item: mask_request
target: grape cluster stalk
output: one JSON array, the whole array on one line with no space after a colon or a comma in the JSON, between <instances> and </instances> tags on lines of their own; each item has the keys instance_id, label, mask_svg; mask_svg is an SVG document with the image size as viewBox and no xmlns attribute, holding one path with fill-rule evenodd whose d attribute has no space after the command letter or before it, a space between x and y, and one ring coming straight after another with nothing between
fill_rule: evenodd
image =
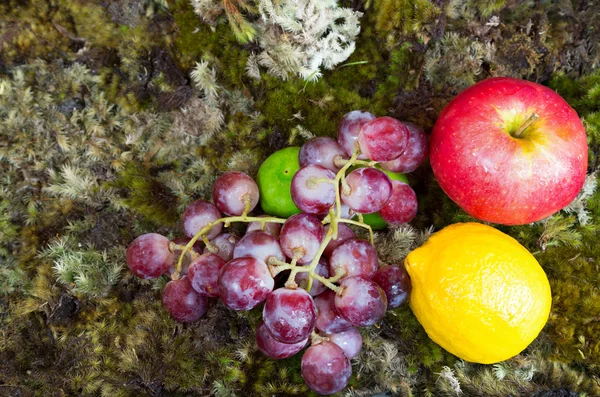
<instances>
[{"instance_id":1,"label":"grape cluster stalk","mask_svg":"<svg viewBox=\"0 0 600 397\"><path fill-rule=\"evenodd\" d=\"M156 233L143 234L133 241L127 251L127 263L131 271L140 278L155 278L170 272L171 279L163 290L162 303L173 319L180 322L196 321L207 313L210 298L218 298L228 307L235 310L250 310L263 303L262 321L256 329L256 345L266 356L276 359L291 357L310 344L303 354L301 369L304 380L313 391L326 395L338 392L346 387L352 372L351 359L358 355L362 345L362 338L356 327L368 327L380 321L387 310L400 306L409 297L410 281L405 270L400 266L380 265L374 243L372 227L365 223L362 215L377 212L389 224L404 224L416 215L417 203L415 192L406 184L392 179L380 168L411 172L427 156L426 134L416 126L408 126L390 117L377 118L368 112L353 111L343 117L338 130L338 140L322 137L308 141L299 152L298 161L302 167L293 176L290 189L292 199L301 212L286 219L266 215L250 216L259 201L259 188L251 177L241 172L227 172L218 177L213 186L213 204L199 199L187 206L181 218L186 239L170 240ZM241 238L222 230L234 223L248 223L246 234ZM369 240L358 239L349 225L368 230ZM282 279L282 272L290 273Z\"/></svg>"},{"instance_id":2,"label":"grape cluster stalk","mask_svg":"<svg viewBox=\"0 0 600 397\"><path fill-rule=\"evenodd\" d=\"M292 270L285 286L289 288L297 288L295 277L297 273L304 272L308 273L308 284L305 289L310 292L314 278L318 280L329 288L337 292L340 288L333 284L347 274L340 272L334 276L326 278L316 273L315 270L324 251L330 241L338 237L338 224L343 223L350 224L368 229L370 242L373 245L373 232L371 227L362 221L362 215L357 213L359 221L342 218L342 210L340 190L335 188L335 204L321 223L330 226L318 249L317 253L307 267L296 264L296 259L292 258L292 263L286 263L271 256L267 264L271 266L271 273L274 277L283 270ZM191 252L192 248L198 240L202 240L210 251L219 250L212 245L207 236L208 232L216 226L222 224L226 227L235 222L242 222L246 223L257 222L264 228L266 223L285 223L287 219L275 217L263 217L249 216L250 203L247 199L247 205L241 216L223 217L209 223L193 236L185 246L172 245L173 247L182 249L175 270L171 276L172 280L179 280L185 255ZM371 166L377 164L373 162L365 162L357 160L361 150L357 147L349 160L343 160L344 164L340 169L333 180L326 180L334 186L342 185L342 190L348 190L345 180L345 174L350 167L355 164L367 164Z\"/></svg>"}]
</instances>

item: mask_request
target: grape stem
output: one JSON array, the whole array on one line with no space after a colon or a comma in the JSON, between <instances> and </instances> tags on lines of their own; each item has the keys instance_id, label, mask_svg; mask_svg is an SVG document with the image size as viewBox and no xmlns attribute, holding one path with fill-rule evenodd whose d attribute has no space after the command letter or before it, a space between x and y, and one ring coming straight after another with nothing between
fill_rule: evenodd
<instances>
[{"instance_id":1,"label":"grape stem","mask_svg":"<svg viewBox=\"0 0 600 397\"><path fill-rule=\"evenodd\" d=\"M360 160L356 159L358 160L353 161L351 165L364 165L368 167L374 167L379 163L376 161L370 161ZM345 159L339 156L336 156L333 161L335 166L338 167L342 167L350 162L350 160Z\"/></svg>"},{"instance_id":2,"label":"grape stem","mask_svg":"<svg viewBox=\"0 0 600 397\"><path fill-rule=\"evenodd\" d=\"M259 222L284 223L286 219L274 217L252 217L244 214L240 216L224 217L209 223L198 232L187 244L183 249L176 266L176 270L171 277L174 280L179 280L184 256L200 238L206 243L210 250L211 245L207 237L207 233L215 226L223 222L227 227L230 223L239 222L243 222L247 223L254 222Z\"/></svg>"},{"instance_id":3,"label":"grape stem","mask_svg":"<svg viewBox=\"0 0 600 397\"><path fill-rule=\"evenodd\" d=\"M323 177L311 177L307 179L307 187L310 189L314 189L318 188L318 184L323 183L333 184L335 185L337 184L335 180L334 179L330 179Z\"/></svg>"},{"instance_id":4,"label":"grape stem","mask_svg":"<svg viewBox=\"0 0 600 397\"><path fill-rule=\"evenodd\" d=\"M361 151L355 147L355 151L351 157L348 161L338 172L335 179L336 187L342 180L342 187L345 182L345 175L346 171L350 168L354 161L356 161ZM341 198L339 189L335 189L336 193L336 217L337 219L341 218ZM332 224L336 222L336 219L331 219Z\"/></svg>"},{"instance_id":5,"label":"grape stem","mask_svg":"<svg viewBox=\"0 0 600 397\"><path fill-rule=\"evenodd\" d=\"M333 283L336 282L342 277L335 276L328 278L326 278L314 272L309 272L309 281L312 285L312 280L315 279L319 281L330 289L337 293L338 293L341 287L338 286Z\"/></svg>"},{"instance_id":6,"label":"grape stem","mask_svg":"<svg viewBox=\"0 0 600 397\"><path fill-rule=\"evenodd\" d=\"M330 340L330 338L326 336L322 336L317 333L313 330L311 333L310 337L311 341L311 345L315 345Z\"/></svg>"},{"instance_id":7,"label":"grape stem","mask_svg":"<svg viewBox=\"0 0 600 397\"><path fill-rule=\"evenodd\" d=\"M373 244L374 242L374 237L372 229L370 225L368 225L361 221L357 221L348 219L343 219L343 218L338 220L339 223L343 223L352 224L367 229L369 233L370 243ZM360 214L362 218L362 216L360 213L359 216Z\"/></svg>"},{"instance_id":8,"label":"grape stem","mask_svg":"<svg viewBox=\"0 0 600 397\"><path fill-rule=\"evenodd\" d=\"M172 253L176 250L184 251L185 247L184 245L180 245L170 241L169 245L169 249ZM201 255L199 254L193 250L185 252L190 255L193 261L194 260L196 259Z\"/></svg>"},{"instance_id":9,"label":"grape stem","mask_svg":"<svg viewBox=\"0 0 600 397\"><path fill-rule=\"evenodd\" d=\"M319 248L314 258L308 266L309 276L306 290L311 291L313 280L316 278L329 288L333 290L337 293L340 288L321 276L316 274L315 270L322 255L324 250L332 239L337 238L338 230L338 224L342 218L341 217L341 198L339 189L335 188L335 192L336 196L335 209L331 209L329 214L330 220L330 227ZM334 180L335 186L339 186L340 182L345 183L345 173L357 159L360 154L360 149L356 143L353 154L346 164L338 171Z\"/></svg>"},{"instance_id":10,"label":"grape stem","mask_svg":"<svg viewBox=\"0 0 600 397\"><path fill-rule=\"evenodd\" d=\"M338 237L338 223L350 224L368 229L371 245L374 241L372 228L363 221L362 215L358 213L358 221L342 218L340 188L335 188L335 204L330 208L329 213L325 218L322 223L330 226L310 264L303 266L296 262L306 254L303 250L294 251L294 255L289 264L274 257L268 258L267 263L270 273L274 277L281 272L287 270L291 271L284 287L294 289L298 287L295 278L297 273L305 272L309 274L306 291L311 291L313 280L317 280L338 294L344 291L342 287L334 284L347 274L344 269L337 269L335 275L327 278L317 274L315 270L324 251L330 241ZM217 248L212 245L207 236L210 230L218 224L223 223L225 227L229 227L231 223L240 222L259 222L264 230L266 223L285 223L286 219L274 217L258 217L248 216L251 206L250 197L244 197L245 209L241 216L222 217L204 226L184 247L171 243L170 248L181 250L182 252L177 263L175 272L170 276L174 280L179 279L184 256L188 253L195 259L199 255L190 250L198 239L203 239L209 251L214 252ZM342 191L347 192L351 190L345 179L346 172L353 164L359 164L371 167L375 166L376 162L359 160L360 150L357 143L352 156L347 160L336 158L335 163L341 167L333 180L322 178L313 178L313 184L322 182L333 183L336 187L341 185ZM315 334L317 338L322 338Z\"/></svg>"},{"instance_id":11,"label":"grape stem","mask_svg":"<svg viewBox=\"0 0 600 397\"><path fill-rule=\"evenodd\" d=\"M296 289L298 286L295 281L295 277L299 270L299 266L296 265L297 261L305 255L304 250L295 250L293 257L290 264L291 270L290 274L285 284L285 288Z\"/></svg>"},{"instance_id":12,"label":"grape stem","mask_svg":"<svg viewBox=\"0 0 600 397\"><path fill-rule=\"evenodd\" d=\"M204 235L203 234L202 239L206 247L209 251L213 253L217 253L218 251L218 247L214 246L210 241L206 235Z\"/></svg>"}]
</instances>

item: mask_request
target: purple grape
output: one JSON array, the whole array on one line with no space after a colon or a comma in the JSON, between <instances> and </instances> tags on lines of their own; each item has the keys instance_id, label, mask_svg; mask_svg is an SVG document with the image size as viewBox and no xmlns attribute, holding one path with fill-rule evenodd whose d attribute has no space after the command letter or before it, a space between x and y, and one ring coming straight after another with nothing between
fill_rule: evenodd
<instances>
[{"instance_id":1,"label":"purple grape","mask_svg":"<svg viewBox=\"0 0 600 397\"><path fill-rule=\"evenodd\" d=\"M238 242L234 249L233 256L235 258L250 256L260 259L267 264L270 257L274 257L280 261L284 262L286 258L276 237L266 231L255 230L248 233Z\"/></svg>"},{"instance_id":2,"label":"purple grape","mask_svg":"<svg viewBox=\"0 0 600 397\"><path fill-rule=\"evenodd\" d=\"M284 359L293 356L305 347L308 342L308 338L297 343L292 344L288 344L277 341L270 333L264 323L264 321L261 321L256 330L256 343L260 351L267 356L273 359Z\"/></svg>"},{"instance_id":3,"label":"purple grape","mask_svg":"<svg viewBox=\"0 0 600 397\"><path fill-rule=\"evenodd\" d=\"M417 215L418 203L416 195L412 188L407 184L400 181L393 180L392 183L392 193L390 198L379 212L382 218L388 223L394 225L398 225L410 222Z\"/></svg>"},{"instance_id":4,"label":"purple grape","mask_svg":"<svg viewBox=\"0 0 600 397\"><path fill-rule=\"evenodd\" d=\"M218 177L214 183L213 188L213 200L217 208L222 212L231 216L239 216L244 213L246 206L246 201L249 201L248 213L255 208L259 200L259 190L255 181L249 176L242 172L226 172Z\"/></svg>"},{"instance_id":5,"label":"purple grape","mask_svg":"<svg viewBox=\"0 0 600 397\"><path fill-rule=\"evenodd\" d=\"M371 279L377 270L379 265L377 254L375 247L367 241L354 238L345 241L334 250L330 257L330 274L335 274L339 268L344 270L346 275L342 278L357 276L361 276L367 279Z\"/></svg>"},{"instance_id":6,"label":"purple grape","mask_svg":"<svg viewBox=\"0 0 600 397\"><path fill-rule=\"evenodd\" d=\"M348 113L343 116L338 126L337 135L337 140L339 144L344 150L348 157L352 156L354 150L354 146L358 139L361 128L367 123L375 119L374 115L368 112L357 110ZM365 159L367 158L363 153L357 159Z\"/></svg>"},{"instance_id":7,"label":"purple grape","mask_svg":"<svg viewBox=\"0 0 600 397\"><path fill-rule=\"evenodd\" d=\"M346 278L341 281L340 285L343 289L341 294L336 294L335 299L335 308L342 317L355 326L365 327L373 324L382 319L385 313L387 306L387 300L384 291L375 283L359 276Z\"/></svg>"},{"instance_id":8,"label":"purple grape","mask_svg":"<svg viewBox=\"0 0 600 397\"><path fill-rule=\"evenodd\" d=\"M356 214L348 205L343 202L341 204L341 212L340 217L344 219L350 219L355 218ZM334 205L334 211L335 209L337 215L337 210L335 206Z\"/></svg>"},{"instance_id":9,"label":"purple grape","mask_svg":"<svg viewBox=\"0 0 600 397\"><path fill-rule=\"evenodd\" d=\"M358 139L361 152L368 158L375 161L390 161L396 159L403 153L407 146L409 133L407 127L401 122L396 119L389 117L379 117L363 125L360 131Z\"/></svg>"},{"instance_id":10,"label":"purple grape","mask_svg":"<svg viewBox=\"0 0 600 397\"><path fill-rule=\"evenodd\" d=\"M268 267L262 260L251 257L240 257L232 260L226 263L221 269L218 282L218 288L219 296L225 305L235 310L249 310L255 307L266 299L269 294L273 291L274 285L274 281L270 274Z\"/></svg>"},{"instance_id":11,"label":"purple grape","mask_svg":"<svg viewBox=\"0 0 600 397\"><path fill-rule=\"evenodd\" d=\"M191 263L188 272L188 276L192 286L198 293L213 297L219 296L218 291L218 281L220 270L225 264L227 262L217 255L212 253L205 253Z\"/></svg>"},{"instance_id":12,"label":"purple grape","mask_svg":"<svg viewBox=\"0 0 600 397\"><path fill-rule=\"evenodd\" d=\"M233 259L233 254L234 248L240 239L235 235L228 233L222 233L210 241L211 245L219 250L214 253L226 261ZM205 253L212 252L206 246L203 252Z\"/></svg>"},{"instance_id":13,"label":"purple grape","mask_svg":"<svg viewBox=\"0 0 600 397\"><path fill-rule=\"evenodd\" d=\"M341 223L338 223L338 234L336 239L331 239L324 251L324 256L330 257L334 250L345 241L352 238L356 237L352 229L345 224ZM329 229L330 229L330 225L326 225L324 231L326 235Z\"/></svg>"},{"instance_id":14,"label":"purple grape","mask_svg":"<svg viewBox=\"0 0 600 397\"><path fill-rule=\"evenodd\" d=\"M336 393L345 388L351 376L352 372L351 365L342 348L331 342L325 341L307 348L302 358L301 367L302 377L307 385L314 391L322 395L328 395Z\"/></svg>"},{"instance_id":15,"label":"purple grape","mask_svg":"<svg viewBox=\"0 0 600 397\"><path fill-rule=\"evenodd\" d=\"M335 306L335 291L328 290L314 298L315 305L318 313L315 324L319 330L327 334L339 333L349 329L353 326L349 322L339 315Z\"/></svg>"},{"instance_id":16,"label":"purple grape","mask_svg":"<svg viewBox=\"0 0 600 397\"><path fill-rule=\"evenodd\" d=\"M173 319L182 323L195 321L201 318L208 311L208 298L200 294L193 289L188 277L184 277L178 280L173 280L168 282L165 287L162 294L162 302L165 308Z\"/></svg>"},{"instance_id":17,"label":"purple grape","mask_svg":"<svg viewBox=\"0 0 600 397\"><path fill-rule=\"evenodd\" d=\"M336 167L334 163L334 159L337 155L341 158L347 158L346 154L343 148L339 145L337 141L329 137L318 137L310 140L301 147L298 157L300 167L304 167L310 164L314 164L322 166L334 172L338 171L340 167Z\"/></svg>"},{"instance_id":18,"label":"purple grape","mask_svg":"<svg viewBox=\"0 0 600 397\"><path fill-rule=\"evenodd\" d=\"M344 203L346 203L350 208L356 212L364 214L376 212L383 208L385 204L391 196L392 192L392 184L390 179L383 171L372 168L360 168L353 171L347 176L346 181L350 188L350 192L346 195L342 189L341 197Z\"/></svg>"},{"instance_id":19,"label":"purple grape","mask_svg":"<svg viewBox=\"0 0 600 397\"><path fill-rule=\"evenodd\" d=\"M407 147L400 157L397 158L388 162L380 162L381 167L392 172L407 173L414 171L427 157L429 153L429 145L427 136L421 128L409 122L404 122L404 124L408 130L409 133Z\"/></svg>"},{"instance_id":20,"label":"purple grape","mask_svg":"<svg viewBox=\"0 0 600 397\"><path fill-rule=\"evenodd\" d=\"M388 302L388 310L393 309L398 307L408 299L411 291L411 281L404 267L387 265L380 268L376 273L372 280L378 284L381 287L385 294Z\"/></svg>"},{"instance_id":21,"label":"purple grape","mask_svg":"<svg viewBox=\"0 0 600 397\"><path fill-rule=\"evenodd\" d=\"M190 238L194 237L199 231L210 223L215 221L221 218L221 214L216 207L212 204L202 200L198 200L187 206L182 217L184 234ZM211 228L207 234L207 238L211 239L217 236L221 232L223 224L219 223Z\"/></svg>"},{"instance_id":22,"label":"purple grape","mask_svg":"<svg viewBox=\"0 0 600 397\"><path fill-rule=\"evenodd\" d=\"M290 190L293 201L300 210L306 213L321 215L326 214L335 202L335 188L334 184L325 182L317 182L316 178L323 178L333 181L336 176L332 171L319 165L309 165L299 169L293 177Z\"/></svg>"},{"instance_id":23,"label":"purple grape","mask_svg":"<svg viewBox=\"0 0 600 397\"><path fill-rule=\"evenodd\" d=\"M184 276L188 274L189 266L191 263L191 261L187 256L183 258L181 270L179 274L181 275L179 276ZM169 276L169 277L175 273L177 261L178 261L178 257L176 255L176 259L174 262L164 274L165 275ZM174 251L175 254L179 251Z\"/></svg>"},{"instance_id":24,"label":"purple grape","mask_svg":"<svg viewBox=\"0 0 600 397\"><path fill-rule=\"evenodd\" d=\"M169 248L170 240L160 234L154 233L149 233L137 237L129 246L126 253L126 263L133 274L140 278L145 279L157 278L169 270L170 266L174 263L175 257Z\"/></svg>"},{"instance_id":25,"label":"purple grape","mask_svg":"<svg viewBox=\"0 0 600 397\"><path fill-rule=\"evenodd\" d=\"M326 257L321 257L315 269L315 273L325 278L329 278L329 266ZM318 280L314 278L309 294L314 297L319 295L328 289L327 287ZM300 272L296 274L295 280L299 287L305 290L308 284L309 277L308 272Z\"/></svg>"},{"instance_id":26,"label":"purple grape","mask_svg":"<svg viewBox=\"0 0 600 397\"><path fill-rule=\"evenodd\" d=\"M265 222L264 230L261 222L250 222L246 230L246 233L256 230L263 230L267 232L271 233L273 236L278 237L280 233L281 224L273 222ZM259 218L268 217L265 215L259 216Z\"/></svg>"},{"instance_id":27,"label":"purple grape","mask_svg":"<svg viewBox=\"0 0 600 397\"><path fill-rule=\"evenodd\" d=\"M328 336L330 341L341 347L345 354L350 360L357 356L361 349L362 345L362 337L359 331L355 328L350 328L349 330L338 333L333 334Z\"/></svg>"},{"instance_id":28,"label":"purple grape","mask_svg":"<svg viewBox=\"0 0 600 397\"><path fill-rule=\"evenodd\" d=\"M303 213L299 213L292 216L286 220L281 230L280 237L280 243L284 253L290 258L294 258L295 252L299 252L303 255L296 261L300 264L305 264L311 262L314 258L324 237L324 229L320 221L315 215Z\"/></svg>"},{"instance_id":29,"label":"purple grape","mask_svg":"<svg viewBox=\"0 0 600 397\"><path fill-rule=\"evenodd\" d=\"M268 330L275 339L283 343L298 343L308 338L314 328L316 317L316 308L312 298L305 290L297 289L280 288L272 292L267 298L263 310L263 320Z\"/></svg>"}]
</instances>

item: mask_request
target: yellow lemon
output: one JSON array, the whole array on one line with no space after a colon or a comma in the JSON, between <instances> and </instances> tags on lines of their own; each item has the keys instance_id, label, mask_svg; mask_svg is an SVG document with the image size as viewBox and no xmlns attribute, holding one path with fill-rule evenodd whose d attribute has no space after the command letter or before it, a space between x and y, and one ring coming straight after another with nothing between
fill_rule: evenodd
<instances>
[{"instance_id":1,"label":"yellow lemon","mask_svg":"<svg viewBox=\"0 0 600 397\"><path fill-rule=\"evenodd\" d=\"M447 227L432 235L426 243L409 254L405 261L405 266L411 278L412 288L410 299L411 308L431 339L451 353L467 361L486 364L502 361L517 355L533 341L547 322L552 301L549 283L546 275L534 256L513 238L489 226L477 223L459 223Z\"/></svg>"}]
</instances>

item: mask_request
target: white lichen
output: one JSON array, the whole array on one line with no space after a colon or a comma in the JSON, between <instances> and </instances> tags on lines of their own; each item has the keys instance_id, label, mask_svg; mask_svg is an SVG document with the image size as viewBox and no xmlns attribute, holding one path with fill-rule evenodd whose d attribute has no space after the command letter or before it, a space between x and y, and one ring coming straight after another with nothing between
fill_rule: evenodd
<instances>
[{"instance_id":1,"label":"white lichen","mask_svg":"<svg viewBox=\"0 0 600 397\"><path fill-rule=\"evenodd\" d=\"M583 186L576 198L567 206L563 210L568 213L573 213L577 214L578 220L581 225L587 225L591 219L589 213L587 209L587 203L588 199L592 196L597 186L597 173L594 173L587 175Z\"/></svg>"},{"instance_id":2,"label":"white lichen","mask_svg":"<svg viewBox=\"0 0 600 397\"><path fill-rule=\"evenodd\" d=\"M347 59L355 51L355 40L360 31L359 17L363 14L348 8L338 7L336 0L261 0L258 7L261 17L262 25L257 29L260 44L266 54L284 70L310 81L316 80L322 75L321 68L329 70ZM265 57L259 57L259 64L272 69L273 65L268 65L261 62Z\"/></svg>"},{"instance_id":3,"label":"white lichen","mask_svg":"<svg viewBox=\"0 0 600 397\"><path fill-rule=\"evenodd\" d=\"M215 27L217 18L224 12L223 3L218 1L212 0L191 0L190 2L193 8L195 13L201 18L203 22L208 24Z\"/></svg>"},{"instance_id":4,"label":"white lichen","mask_svg":"<svg viewBox=\"0 0 600 397\"><path fill-rule=\"evenodd\" d=\"M42 258L50 258L53 262L53 268L58 281L69 287L73 292L93 297L107 296L112 287L120 280L124 260L122 247L116 247L110 250L97 251L93 246L83 246L70 236L59 239L53 240L49 246L38 255Z\"/></svg>"},{"instance_id":5,"label":"white lichen","mask_svg":"<svg viewBox=\"0 0 600 397\"><path fill-rule=\"evenodd\" d=\"M284 80L297 76L309 81L316 81L322 74L322 69L330 70L347 59L355 51L355 40L360 31L359 17L363 14L349 8L339 7L335 0L258 0L256 6L260 18L252 23L248 22L249 28L256 32L256 39L263 51L249 57L246 70L249 77L260 79L259 66L265 68L268 73ZM217 16L223 12L222 4L218 1L210 0L190 0L195 12L207 23L214 24Z\"/></svg>"},{"instance_id":6,"label":"white lichen","mask_svg":"<svg viewBox=\"0 0 600 397\"><path fill-rule=\"evenodd\" d=\"M459 381L456 376L454 372L451 368L447 366L443 366L438 378L438 382L446 383L449 387L452 390L458 395L462 393Z\"/></svg>"}]
</instances>

